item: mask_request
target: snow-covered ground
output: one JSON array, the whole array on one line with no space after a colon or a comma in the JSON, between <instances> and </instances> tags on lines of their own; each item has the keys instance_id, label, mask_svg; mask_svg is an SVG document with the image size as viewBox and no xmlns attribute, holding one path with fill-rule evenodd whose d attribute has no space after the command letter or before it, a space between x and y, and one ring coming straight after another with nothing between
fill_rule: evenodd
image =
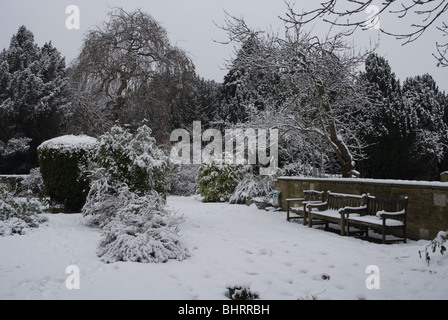
<instances>
[{"instance_id":1,"label":"snow-covered ground","mask_svg":"<svg viewBox=\"0 0 448 320\"><path fill-rule=\"evenodd\" d=\"M423 250L428 241L410 241L406 244L382 245L339 235L285 220L285 213L262 211L253 206L222 204L204 204L192 197L168 197L168 206L184 215L185 221L181 226L180 233L184 243L190 249L191 257L183 262L171 261L165 264L120 263L104 264L96 255L96 248L100 239L100 231L87 225L86 220L81 214L48 214L49 222L22 236L0 237L0 299L113 299L216 300L227 299L224 294L228 285L247 285L264 300L290 300L315 298L320 299L390 299L446 299L448 295L448 257L435 253L429 266L419 256L418 251ZM65 280L75 274L65 272L68 265L76 265L80 272L80 289L68 290ZM371 264L378 267L380 277L375 279L380 288L368 290L366 280L373 275L365 271Z\"/></svg>"}]
</instances>

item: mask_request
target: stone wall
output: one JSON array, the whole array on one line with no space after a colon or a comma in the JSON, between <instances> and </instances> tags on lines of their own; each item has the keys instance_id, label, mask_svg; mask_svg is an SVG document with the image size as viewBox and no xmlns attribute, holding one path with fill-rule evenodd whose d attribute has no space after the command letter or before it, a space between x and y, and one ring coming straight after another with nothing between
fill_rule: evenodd
<instances>
[{"instance_id":1,"label":"stone wall","mask_svg":"<svg viewBox=\"0 0 448 320\"><path fill-rule=\"evenodd\" d=\"M442 230L448 230L448 183L444 182L407 181L395 180L353 179L333 179L286 177L278 177L275 188L281 191L281 203L283 210L286 210L286 204L285 199L299 197L303 197L303 190L312 190L329 191L341 193L360 194L368 193L373 196L389 198L403 199L406 195L409 199L407 221L407 235L409 239L416 240L422 239L431 240Z\"/></svg>"}]
</instances>

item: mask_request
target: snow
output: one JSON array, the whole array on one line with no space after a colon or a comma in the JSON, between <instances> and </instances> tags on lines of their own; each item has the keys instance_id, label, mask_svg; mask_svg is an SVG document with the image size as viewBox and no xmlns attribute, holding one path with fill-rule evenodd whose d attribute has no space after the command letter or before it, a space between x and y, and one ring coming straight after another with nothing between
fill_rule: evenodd
<instances>
[{"instance_id":1,"label":"snow","mask_svg":"<svg viewBox=\"0 0 448 320\"><path fill-rule=\"evenodd\" d=\"M74 149L77 150L80 146L84 146L88 148L95 146L99 141L95 138L84 135L66 135L58 137L46 141L41 144L38 149L44 148L48 148L52 149L56 148L65 150L70 151Z\"/></svg>"},{"instance_id":2,"label":"snow","mask_svg":"<svg viewBox=\"0 0 448 320\"><path fill-rule=\"evenodd\" d=\"M372 223L374 224L381 225L383 224L383 220L378 217L372 216L364 216L358 217L360 216L355 216L348 219L351 221L356 221ZM386 226L393 227L403 226L403 222L398 220L391 219L387 219L386 222Z\"/></svg>"},{"instance_id":3,"label":"snow","mask_svg":"<svg viewBox=\"0 0 448 320\"><path fill-rule=\"evenodd\" d=\"M0 238L0 299L83 299L226 300L226 286L250 286L251 291L257 292L262 300L290 300L315 298L320 299L348 300L367 299L402 300L446 299L448 291L448 256L432 253L430 265L417 252L424 249L429 241L410 241L406 244L383 245L304 226L296 222L286 222L286 213L260 210L254 205L233 205L226 203L203 203L194 197L169 196L167 208L172 208L184 215L185 221L180 227L181 239L192 256L184 261L171 260L162 264L151 264L128 262L105 264L95 253L100 240L100 231L88 225L88 219L79 214L46 214L50 221L24 235ZM76 265L80 272L80 289L67 290L66 281L70 274L65 273L69 265ZM373 265L379 268L380 289L367 290L366 283Z\"/></svg>"}]
</instances>

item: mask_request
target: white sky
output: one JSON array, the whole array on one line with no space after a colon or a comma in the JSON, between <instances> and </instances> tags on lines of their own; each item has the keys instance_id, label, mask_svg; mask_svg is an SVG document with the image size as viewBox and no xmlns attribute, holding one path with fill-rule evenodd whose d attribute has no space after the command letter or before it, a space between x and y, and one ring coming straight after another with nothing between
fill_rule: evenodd
<instances>
[{"instance_id":1,"label":"white sky","mask_svg":"<svg viewBox=\"0 0 448 320\"><path fill-rule=\"evenodd\" d=\"M195 64L197 73L203 78L222 82L225 73L225 61L233 55L233 46L215 43L214 40L225 41L227 35L214 24L222 25L225 15L224 10L236 16L244 16L249 26L264 29L271 27L275 30L283 30L283 25L278 16L284 16L286 5L282 0L171 0L63 0L0 0L0 49L7 48L11 38L17 31L20 25L24 25L34 33L35 39L40 46L51 40L53 44L66 58L68 63L77 56L85 33L90 27L105 20L107 12L113 7L122 7L126 10L140 9L150 14L166 28L172 42L187 52ZM428 73L434 77L440 89L448 92L448 68L437 68L435 59L431 55L434 51L437 31L432 29L416 42L405 46L400 41L384 35L380 35L380 46L377 52L388 60L394 72L402 82L408 77ZM64 24L68 16L65 11L68 5L77 5L80 10L80 30L68 30ZM363 46L378 38L378 32L372 30L357 33L354 43ZM296 11L306 8L313 8L323 1L307 0L295 0ZM320 29L323 25L316 25L316 30ZM380 23L389 23L387 20ZM391 23L397 23L394 19Z\"/></svg>"}]
</instances>

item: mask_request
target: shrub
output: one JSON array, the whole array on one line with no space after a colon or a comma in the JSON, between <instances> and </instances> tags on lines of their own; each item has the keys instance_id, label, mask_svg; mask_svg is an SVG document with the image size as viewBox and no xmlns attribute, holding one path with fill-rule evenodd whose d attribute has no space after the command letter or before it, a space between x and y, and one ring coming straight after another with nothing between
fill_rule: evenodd
<instances>
[{"instance_id":1,"label":"shrub","mask_svg":"<svg viewBox=\"0 0 448 320\"><path fill-rule=\"evenodd\" d=\"M189 165L180 165L176 166L176 175L173 181L172 186L170 193L173 195L182 196L192 196L198 192L199 186L196 179L198 175L199 165L191 164Z\"/></svg>"},{"instance_id":2,"label":"shrub","mask_svg":"<svg viewBox=\"0 0 448 320\"><path fill-rule=\"evenodd\" d=\"M258 292L252 292L249 286L240 286L236 285L238 286L228 286L226 287L227 291L225 295L226 295L226 297L232 300L254 300L259 299L259 295Z\"/></svg>"},{"instance_id":3,"label":"shrub","mask_svg":"<svg viewBox=\"0 0 448 320\"><path fill-rule=\"evenodd\" d=\"M37 228L42 223L48 221L48 217L41 216L42 211L41 208L41 203L37 200L29 197L25 198L16 198L6 185L0 183L0 236L7 236L15 234L24 234L30 228Z\"/></svg>"},{"instance_id":4,"label":"shrub","mask_svg":"<svg viewBox=\"0 0 448 320\"><path fill-rule=\"evenodd\" d=\"M268 195L271 192L274 185L274 181L272 176L263 176L255 175L251 173L247 173L237 186L234 192L228 201L233 204L245 204L249 200L255 197L260 197Z\"/></svg>"},{"instance_id":5,"label":"shrub","mask_svg":"<svg viewBox=\"0 0 448 320\"><path fill-rule=\"evenodd\" d=\"M177 234L180 218L176 218L174 214L165 208L166 202L165 198L170 186L170 181L173 168L169 160L155 144L155 139L151 137L151 129L143 124L134 135L128 130L118 126L113 127L110 131L99 138L99 147L89 166L89 176L91 180L90 189L87 199L82 211L85 216L90 215L92 223L102 228L102 239L99 245L97 254L104 262L109 263L118 261L149 262L165 262L170 259L182 260L188 257L188 252L182 245Z\"/></svg>"},{"instance_id":6,"label":"shrub","mask_svg":"<svg viewBox=\"0 0 448 320\"><path fill-rule=\"evenodd\" d=\"M33 168L32 170L31 168L29 175L25 176L21 182L20 184L20 188L24 194L30 194L40 197L38 198L43 198L45 193L45 188L44 183L40 169L41 168Z\"/></svg>"},{"instance_id":7,"label":"shrub","mask_svg":"<svg viewBox=\"0 0 448 320\"><path fill-rule=\"evenodd\" d=\"M90 166L90 173L92 181L97 180L97 182L107 182L109 192L114 193L124 184L129 188L131 192L135 192L141 195L153 190L165 197L170 188L173 171L173 166L161 149L157 147L156 142L152 135L151 129L147 125L142 125L134 135L127 129L119 126L115 126L108 132L102 135L99 139L99 147L93 156Z\"/></svg>"},{"instance_id":8,"label":"shrub","mask_svg":"<svg viewBox=\"0 0 448 320\"><path fill-rule=\"evenodd\" d=\"M45 187L45 192L52 200L64 204L65 211L75 212L79 212L85 202L88 191L89 183L87 178L83 173L82 167L86 166L91 155L97 146L97 139L85 136L62 136L45 142L38 147L38 153L40 168Z\"/></svg>"},{"instance_id":9,"label":"shrub","mask_svg":"<svg viewBox=\"0 0 448 320\"><path fill-rule=\"evenodd\" d=\"M119 261L127 261L147 263L164 263L170 259L183 260L189 257L188 251L180 242L177 225L181 222L181 218L177 217L171 212L165 209L165 200L154 191L142 196L131 192L124 186L118 193L116 197L110 197L103 208L103 215L108 219L101 221L104 224L102 238L97 251L98 255L104 262L109 263Z\"/></svg>"},{"instance_id":10,"label":"shrub","mask_svg":"<svg viewBox=\"0 0 448 320\"><path fill-rule=\"evenodd\" d=\"M227 202L231 196L247 171L247 166L231 165L212 163L213 164L202 164L199 170L198 175L199 193L204 197L203 202Z\"/></svg>"}]
</instances>

